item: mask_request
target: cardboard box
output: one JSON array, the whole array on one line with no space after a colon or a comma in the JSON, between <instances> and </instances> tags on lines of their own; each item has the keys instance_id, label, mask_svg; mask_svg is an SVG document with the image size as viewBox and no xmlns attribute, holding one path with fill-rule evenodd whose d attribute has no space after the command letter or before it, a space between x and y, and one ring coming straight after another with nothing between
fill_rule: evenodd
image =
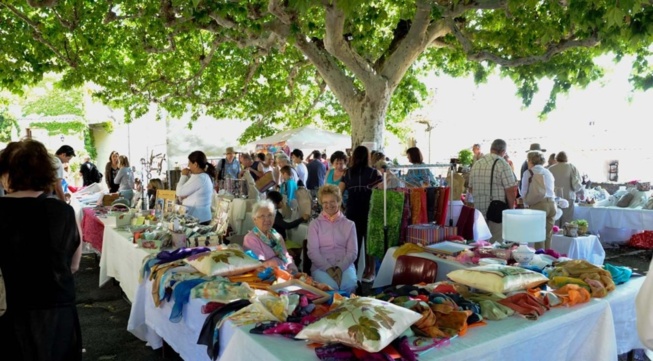
<instances>
[{"instance_id":1,"label":"cardboard box","mask_svg":"<svg viewBox=\"0 0 653 361\"><path fill-rule=\"evenodd\" d=\"M415 243L413 244L430 245L436 243L445 241L447 237L457 235L457 227L444 227L433 224L416 224L414 225L409 225L407 229L406 238L406 242Z\"/></svg>"}]
</instances>

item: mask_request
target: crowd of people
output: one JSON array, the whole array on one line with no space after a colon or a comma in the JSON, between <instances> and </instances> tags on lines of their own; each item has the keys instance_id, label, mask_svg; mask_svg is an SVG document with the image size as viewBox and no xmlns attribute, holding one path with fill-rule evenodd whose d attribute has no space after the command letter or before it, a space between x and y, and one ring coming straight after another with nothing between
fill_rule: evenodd
<instances>
[{"instance_id":1,"label":"crowd of people","mask_svg":"<svg viewBox=\"0 0 653 361\"><path fill-rule=\"evenodd\" d=\"M310 273L315 280L343 292L355 292L360 285L357 274L367 228L372 189L382 187L383 174L390 174L385 154L358 145L349 156L341 151L334 152L327 163L325 154L314 150L306 160L301 149L292 150L291 154L240 154L237 158L233 148L227 148L226 158L216 168L201 150L190 153L176 188L176 195L189 213L205 225L212 221L211 205L219 179L251 177L254 181L271 172L276 184L252 208L253 228L245 235L243 247L255 254L264 265L281 267L291 272L298 272L297 257L286 245L287 230L309 221L306 252L311 264ZM76 156L74 149L66 144L51 155L39 141L27 139L10 143L0 154L0 183L6 194L0 198L0 213L5 221L0 224L5 240L5 249L0 254L0 278L5 304L0 296L0 339L4 340L5 351L18 359L59 360L82 360L81 334L75 299L74 273L78 270L81 254L81 241L72 207L66 204L64 165ZM508 209L524 206L546 212L546 240L536 247L548 248L559 199L566 199L570 205L563 210L562 221L573 219L575 193L582 188L579 172L562 151L547 159L545 150L535 143L528 149L519 179L506 158L507 144L500 138L492 142L489 153L483 154L478 145L474 146L474 160L470 170L468 191L473 197L475 207L486 217L490 202L502 201ZM104 177L108 191L131 201L140 186L126 156L111 151L103 176L87 156L79 169L86 186L99 181ZM314 191L322 211L313 219L306 213L292 221L280 213L300 187ZM431 187L436 181L428 168L409 169L401 186ZM541 175L543 198L532 204L521 202L536 183L533 178ZM164 188L160 179L151 179L147 185L147 196L151 208L157 191ZM413 147L406 151L407 161L414 165L424 164L419 148ZM39 279L40 297L35 297L23 288L26 279ZM363 280L373 280L376 260L367 256ZM501 241L501 223L487 219L494 240ZM30 244L30 267L25 267L21 255L26 244ZM651 302L643 296L638 297L638 312L645 312ZM653 326L642 319L638 326L647 333Z\"/></svg>"},{"instance_id":2,"label":"crowd of people","mask_svg":"<svg viewBox=\"0 0 653 361\"><path fill-rule=\"evenodd\" d=\"M497 139L492 142L489 154L482 154L479 144L473 145L474 159L469 176L468 191L473 201L473 206L481 212L486 219L492 235L491 242L502 242L502 226L501 221L488 216L487 212L491 202L496 201L504 202L506 209L526 207L532 209L544 211L546 215L546 239L539 243L535 243L535 248L549 249L551 245L552 230L557 218L559 226L573 220L574 205L577 192L581 191L583 187L580 174L576 167L568 161L566 153L562 151L550 155L547 164L546 150L537 143L533 143L526 152L526 157L520 171L519 178L514 172L513 167L507 156L507 143L501 139ZM528 191L535 192L537 187L542 187L537 191L543 195L532 204L526 202ZM563 216L556 217L560 206ZM542 182L533 182L534 177L542 180Z\"/></svg>"}]
</instances>

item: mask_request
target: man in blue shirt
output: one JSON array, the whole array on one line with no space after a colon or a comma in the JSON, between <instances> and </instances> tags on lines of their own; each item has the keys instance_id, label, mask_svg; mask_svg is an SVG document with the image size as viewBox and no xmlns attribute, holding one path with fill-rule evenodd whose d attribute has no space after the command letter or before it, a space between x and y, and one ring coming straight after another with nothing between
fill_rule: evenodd
<instances>
[{"instance_id":1,"label":"man in blue shirt","mask_svg":"<svg viewBox=\"0 0 653 361\"><path fill-rule=\"evenodd\" d=\"M321 152L315 149L312 153L312 160L308 163L307 168L308 175L307 180L306 188L310 190L315 190L324 185L326 172L326 168L321 160Z\"/></svg>"},{"instance_id":2,"label":"man in blue shirt","mask_svg":"<svg viewBox=\"0 0 653 361\"><path fill-rule=\"evenodd\" d=\"M234 147L226 147L226 157L219 162L218 173L218 179L221 180L229 178L238 179L240 171L240 165L239 161L235 157Z\"/></svg>"}]
</instances>

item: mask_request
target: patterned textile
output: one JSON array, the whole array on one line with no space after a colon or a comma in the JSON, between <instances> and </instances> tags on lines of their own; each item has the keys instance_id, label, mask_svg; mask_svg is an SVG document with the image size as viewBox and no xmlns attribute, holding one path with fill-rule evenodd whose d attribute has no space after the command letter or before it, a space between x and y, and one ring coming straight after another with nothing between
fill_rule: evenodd
<instances>
[{"instance_id":1,"label":"patterned textile","mask_svg":"<svg viewBox=\"0 0 653 361\"><path fill-rule=\"evenodd\" d=\"M438 194L438 210L436 219L436 223L442 226L448 225L447 220L447 216L449 209L450 187L440 187L440 191Z\"/></svg>"},{"instance_id":2,"label":"patterned textile","mask_svg":"<svg viewBox=\"0 0 653 361\"><path fill-rule=\"evenodd\" d=\"M273 249L277 257L282 260L284 264L288 264L288 260L286 256L286 252L283 247L282 239L278 232L274 228L270 229L271 237L268 237L255 226L252 231L262 242L268 246Z\"/></svg>"},{"instance_id":3,"label":"patterned textile","mask_svg":"<svg viewBox=\"0 0 653 361\"><path fill-rule=\"evenodd\" d=\"M401 245L405 242L407 233L407 227L411 224L410 219L411 221L411 212L409 190L407 189L398 189L397 191L403 193L404 197L403 211L401 219L399 241Z\"/></svg>"},{"instance_id":4,"label":"patterned textile","mask_svg":"<svg viewBox=\"0 0 653 361\"><path fill-rule=\"evenodd\" d=\"M427 223L428 220L426 212L427 208L426 199L426 193L424 188L411 188L410 191L411 213L412 214L411 221L412 224L420 224Z\"/></svg>"},{"instance_id":5,"label":"patterned textile","mask_svg":"<svg viewBox=\"0 0 653 361\"><path fill-rule=\"evenodd\" d=\"M385 254L383 228L384 217L383 210L383 190L374 189L372 193L370 208L366 242L367 248L367 254L379 258L383 258ZM400 237L400 230L404 205L404 192L386 191L388 238L388 247L398 246Z\"/></svg>"}]
</instances>

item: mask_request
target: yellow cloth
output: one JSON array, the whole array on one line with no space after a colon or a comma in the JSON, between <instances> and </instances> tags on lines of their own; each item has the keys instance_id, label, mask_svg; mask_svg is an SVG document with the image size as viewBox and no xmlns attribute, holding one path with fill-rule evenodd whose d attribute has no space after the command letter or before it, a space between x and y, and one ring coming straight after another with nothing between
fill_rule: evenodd
<instances>
[{"instance_id":1,"label":"yellow cloth","mask_svg":"<svg viewBox=\"0 0 653 361\"><path fill-rule=\"evenodd\" d=\"M405 243L399 247L394 251L393 256L394 258L398 258L399 256L408 254L412 253L416 253L425 252L424 248L416 244L410 243Z\"/></svg>"}]
</instances>

